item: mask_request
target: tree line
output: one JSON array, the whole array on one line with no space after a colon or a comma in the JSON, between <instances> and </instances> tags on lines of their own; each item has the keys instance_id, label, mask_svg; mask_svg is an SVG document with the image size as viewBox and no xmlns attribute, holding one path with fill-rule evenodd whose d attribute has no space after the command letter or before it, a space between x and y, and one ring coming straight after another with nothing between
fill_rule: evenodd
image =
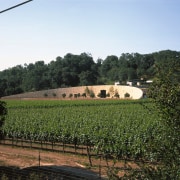
<instances>
[{"instance_id":1,"label":"tree line","mask_svg":"<svg viewBox=\"0 0 180 180\"><path fill-rule=\"evenodd\" d=\"M64 87L85 86L89 85L93 85L114 84L115 81L118 81L122 84L126 84L127 81L131 81L137 79L143 79L144 81L153 78L155 73L155 64L159 62L163 62L165 60L171 62L172 59L176 59L180 60L180 52L177 51L167 50L157 52L148 54L131 53L124 53L119 57L112 55L108 56L104 59L99 59L95 62L93 58L90 54L86 53L81 53L80 55L76 55L69 53L63 57L58 57L54 60L47 64L43 60L28 64L20 65L4 70L0 72L0 97L15 94L26 92L57 88Z\"/></svg>"}]
</instances>

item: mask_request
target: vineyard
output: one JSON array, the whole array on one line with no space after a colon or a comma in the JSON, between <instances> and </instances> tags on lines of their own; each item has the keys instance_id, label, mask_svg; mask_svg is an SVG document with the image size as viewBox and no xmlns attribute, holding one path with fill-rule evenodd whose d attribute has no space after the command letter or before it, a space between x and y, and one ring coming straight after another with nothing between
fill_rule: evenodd
<instances>
[{"instance_id":1,"label":"vineyard","mask_svg":"<svg viewBox=\"0 0 180 180\"><path fill-rule=\"evenodd\" d=\"M155 143L160 143L162 138L162 130L159 124L159 117L152 102L143 100L132 101L130 100L80 100L73 101L69 100L60 101L54 100L31 100L27 101L15 100L7 100L8 114L3 129L4 136L15 144L18 142L25 143L30 141L29 146L35 143L41 148L46 145L51 146L53 150L58 148L64 151L69 147L74 148L73 152L84 151L88 155L90 164L91 162L91 156L110 158L117 160L126 159L124 160L138 161L157 162L161 158L155 148Z\"/></svg>"}]
</instances>

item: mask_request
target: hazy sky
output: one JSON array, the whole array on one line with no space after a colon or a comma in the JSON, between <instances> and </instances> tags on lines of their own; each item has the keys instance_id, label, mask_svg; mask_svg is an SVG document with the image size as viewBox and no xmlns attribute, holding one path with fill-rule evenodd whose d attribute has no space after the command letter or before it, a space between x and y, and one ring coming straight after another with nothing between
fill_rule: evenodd
<instances>
[{"instance_id":1,"label":"hazy sky","mask_svg":"<svg viewBox=\"0 0 180 180\"><path fill-rule=\"evenodd\" d=\"M143 54L169 49L179 51L180 49L180 25L179 21L180 15L180 0L35 0L24 5L0 14L0 70L18 65L22 65L37 62L35 61L44 60L46 64L53 60L58 56L64 57L67 53L78 54L85 52L91 53L95 61L99 58L105 59L109 55L117 55L118 57L123 53L130 53L137 52ZM26 0L0 0L0 11L25 1Z\"/></svg>"}]
</instances>

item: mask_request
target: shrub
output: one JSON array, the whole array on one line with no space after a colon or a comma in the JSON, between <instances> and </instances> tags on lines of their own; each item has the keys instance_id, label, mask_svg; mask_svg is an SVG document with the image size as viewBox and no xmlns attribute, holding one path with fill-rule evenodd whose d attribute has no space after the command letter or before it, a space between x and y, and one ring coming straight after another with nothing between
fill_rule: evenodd
<instances>
[{"instance_id":1,"label":"shrub","mask_svg":"<svg viewBox=\"0 0 180 180\"><path fill-rule=\"evenodd\" d=\"M129 98L130 96L130 94L126 92L124 95L125 98Z\"/></svg>"},{"instance_id":2,"label":"shrub","mask_svg":"<svg viewBox=\"0 0 180 180\"><path fill-rule=\"evenodd\" d=\"M180 64L179 57L168 59L162 59L162 61L156 62L155 71L156 73L153 82L148 91L148 96L153 99L156 106L155 107L158 111L158 113L161 118L160 124L164 131L161 135L162 139L161 143L155 144L156 149L161 155L161 166L156 170L153 169L153 173L156 173L154 177L157 179L168 179L179 180L180 178L180 138L180 80Z\"/></svg>"},{"instance_id":3,"label":"shrub","mask_svg":"<svg viewBox=\"0 0 180 180\"><path fill-rule=\"evenodd\" d=\"M97 96L97 97L101 97L101 92L99 92Z\"/></svg>"},{"instance_id":4,"label":"shrub","mask_svg":"<svg viewBox=\"0 0 180 180\"><path fill-rule=\"evenodd\" d=\"M85 92L86 95L90 95L90 91L88 87L86 87L84 92Z\"/></svg>"},{"instance_id":5,"label":"shrub","mask_svg":"<svg viewBox=\"0 0 180 180\"><path fill-rule=\"evenodd\" d=\"M110 97L110 93L108 93L107 92L106 97Z\"/></svg>"},{"instance_id":6,"label":"shrub","mask_svg":"<svg viewBox=\"0 0 180 180\"><path fill-rule=\"evenodd\" d=\"M5 116L7 113L6 103L2 101L0 101L0 140L2 137L1 127L3 126L5 120Z\"/></svg>"},{"instance_id":7,"label":"shrub","mask_svg":"<svg viewBox=\"0 0 180 180\"><path fill-rule=\"evenodd\" d=\"M66 96L65 92L64 94L63 92L62 97L65 98Z\"/></svg>"},{"instance_id":8,"label":"shrub","mask_svg":"<svg viewBox=\"0 0 180 180\"><path fill-rule=\"evenodd\" d=\"M46 93L44 93L44 97L48 97L48 94Z\"/></svg>"},{"instance_id":9,"label":"shrub","mask_svg":"<svg viewBox=\"0 0 180 180\"><path fill-rule=\"evenodd\" d=\"M114 97L119 98L120 97L118 92L115 92L115 93Z\"/></svg>"},{"instance_id":10,"label":"shrub","mask_svg":"<svg viewBox=\"0 0 180 180\"><path fill-rule=\"evenodd\" d=\"M69 98L72 98L73 94L71 92L69 95Z\"/></svg>"},{"instance_id":11,"label":"shrub","mask_svg":"<svg viewBox=\"0 0 180 180\"><path fill-rule=\"evenodd\" d=\"M91 98L94 98L95 97L95 93L91 90L90 89L90 94L89 94Z\"/></svg>"},{"instance_id":12,"label":"shrub","mask_svg":"<svg viewBox=\"0 0 180 180\"><path fill-rule=\"evenodd\" d=\"M86 97L86 93L82 93L82 97Z\"/></svg>"},{"instance_id":13,"label":"shrub","mask_svg":"<svg viewBox=\"0 0 180 180\"><path fill-rule=\"evenodd\" d=\"M51 94L54 96L52 97L56 97L56 93Z\"/></svg>"},{"instance_id":14,"label":"shrub","mask_svg":"<svg viewBox=\"0 0 180 180\"><path fill-rule=\"evenodd\" d=\"M108 91L109 94L109 97L114 95L114 87L112 85L109 89L109 93Z\"/></svg>"}]
</instances>

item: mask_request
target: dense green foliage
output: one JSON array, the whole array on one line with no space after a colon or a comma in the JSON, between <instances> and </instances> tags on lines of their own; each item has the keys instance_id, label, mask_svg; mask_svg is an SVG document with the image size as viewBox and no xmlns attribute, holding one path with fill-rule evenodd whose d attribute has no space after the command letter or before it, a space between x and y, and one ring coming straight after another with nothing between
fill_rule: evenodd
<instances>
[{"instance_id":1,"label":"dense green foliage","mask_svg":"<svg viewBox=\"0 0 180 180\"><path fill-rule=\"evenodd\" d=\"M5 117L5 116L7 113L6 103L2 101L0 101L0 140L2 137L2 127L4 123Z\"/></svg>"},{"instance_id":2,"label":"dense green foliage","mask_svg":"<svg viewBox=\"0 0 180 180\"><path fill-rule=\"evenodd\" d=\"M164 61L158 61L156 64L156 77L152 86L149 91L149 95L153 98L155 102L160 115L161 119L160 123L164 130L164 136L162 140L161 144L157 145L162 156L162 166L158 169L157 173L159 176L159 178L166 179L180 179L180 61L172 57L163 57Z\"/></svg>"},{"instance_id":3,"label":"dense green foliage","mask_svg":"<svg viewBox=\"0 0 180 180\"><path fill-rule=\"evenodd\" d=\"M16 94L24 92L41 90L54 88L87 85L93 85L112 84L116 81L118 81L122 84L129 80L143 79L144 81L150 79L154 77L154 65L156 61L162 60L166 57L170 57L179 60L180 52L172 51L168 50L166 51L161 51L156 53L141 55L143 54L136 53L128 54L130 53L122 54L119 58L112 55L103 60L99 59L95 62L90 54L83 53L79 55L68 54L63 57L57 57L56 60L52 61L49 64L45 64L44 61L38 61L35 63L25 64L24 66L20 65L10 68L0 72L0 97L8 95Z\"/></svg>"},{"instance_id":4,"label":"dense green foliage","mask_svg":"<svg viewBox=\"0 0 180 180\"><path fill-rule=\"evenodd\" d=\"M7 101L9 112L3 129L5 134L9 137L18 138L22 138L32 140L55 142L62 142L68 144L92 146L95 152L103 154L105 156L110 155L118 159L135 159L133 160L141 159L156 162L160 159L160 155L151 142L155 141L160 143L161 139L161 126L159 126L158 116L157 112L153 109L153 103L146 101L129 101L107 100L109 101L101 100L83 101L77 101Z\"/></svg>"}]
</instances>

